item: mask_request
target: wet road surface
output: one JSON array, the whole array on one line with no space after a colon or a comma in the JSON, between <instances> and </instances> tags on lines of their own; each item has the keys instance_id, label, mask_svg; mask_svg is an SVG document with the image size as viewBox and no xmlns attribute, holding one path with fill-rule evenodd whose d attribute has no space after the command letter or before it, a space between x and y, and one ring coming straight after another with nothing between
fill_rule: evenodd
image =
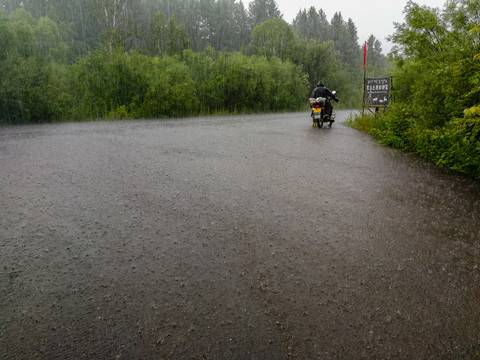
<instances>
[{"instance_id":1,"label":"wet road surface","mask_svg":"<svg viewBox=\"0 0 480 360\"><path fill-rule=\"evenodd\" d=\"M419 157L379 146L368 136L342 125L349 112L340 111L333 128L311 128L308 113L171 120L76 123L0 128L0 359L480 359L480 182L437 168Z\"/></svg>"}]
</instances>

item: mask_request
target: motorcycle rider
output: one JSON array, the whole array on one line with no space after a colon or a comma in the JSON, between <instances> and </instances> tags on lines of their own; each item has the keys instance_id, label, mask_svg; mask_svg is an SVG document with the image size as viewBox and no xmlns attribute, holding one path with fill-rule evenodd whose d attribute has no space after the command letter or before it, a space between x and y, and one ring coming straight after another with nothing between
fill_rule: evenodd
<instances>
[{"instance_id":1,"label":"motorcycle rider","mask_svg":"<svg viewBox=\"0 0 480 360\"><path fill-rule=\"evenodd\" d=\"M322 97L326 99L331 98L335 101L339 103L339 100L325 85L323 81L320 81L317 85L317 87L312 91L311 98L315 98ZM325 101L325 112L327 116L331 117L333 111L333 107L329 101Z\"/></svg>"}]
</instances>

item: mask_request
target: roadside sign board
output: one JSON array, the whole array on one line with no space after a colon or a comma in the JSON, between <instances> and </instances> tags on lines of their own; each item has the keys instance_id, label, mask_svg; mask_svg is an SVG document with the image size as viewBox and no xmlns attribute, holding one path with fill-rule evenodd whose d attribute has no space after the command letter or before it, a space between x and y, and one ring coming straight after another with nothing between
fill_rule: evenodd
<instances>
[{"instance_id":1,"label":"roadside sign board","mask_svg":"<svg viewBox=\"0 0 480 360\"><path fill-rule=\"evenodd\" d=\"M364 87L365 85L366 103L368 107L384 107L388 105L390 97L391 77L384 77L382 78L367 78L366 77Z\"/></svg>"}]
</instances>

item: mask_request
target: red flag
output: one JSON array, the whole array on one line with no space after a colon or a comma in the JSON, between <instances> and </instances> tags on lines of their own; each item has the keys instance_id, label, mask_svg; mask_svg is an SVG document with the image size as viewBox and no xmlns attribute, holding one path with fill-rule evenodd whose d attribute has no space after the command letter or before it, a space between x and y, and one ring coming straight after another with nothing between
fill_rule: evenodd
<instances>
[{"instance_id":1,"label":"red flag","mask_svg":"<svg viewBox=\"0 0 480 360\"><path fill-rule=\"evenodd\" d=\"M363 68L365 71L365 67L366 53L366 43L365 41L364 48L364 57Z\"/></svg>"}]
</instances>

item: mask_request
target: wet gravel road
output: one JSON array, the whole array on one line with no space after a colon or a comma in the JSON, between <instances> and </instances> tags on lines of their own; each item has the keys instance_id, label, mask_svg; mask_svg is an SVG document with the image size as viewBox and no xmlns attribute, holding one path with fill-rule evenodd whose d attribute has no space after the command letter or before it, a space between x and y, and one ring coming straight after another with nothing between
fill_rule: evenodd
<instances>
[{"instance_id":1,"label":"wet gravel road","mask_svg":"<svg viewBox=\"0 0 480 360\"><path fill-rule=\"evenodd\" d=\"M308 113L173 120L78 123L0 128L0 359L480 359L480 183L435 167L418 157L382 147L369 137L342 124L349 113L340 111L333 128L311 128Z\"/></svg>"}]
</instances>

